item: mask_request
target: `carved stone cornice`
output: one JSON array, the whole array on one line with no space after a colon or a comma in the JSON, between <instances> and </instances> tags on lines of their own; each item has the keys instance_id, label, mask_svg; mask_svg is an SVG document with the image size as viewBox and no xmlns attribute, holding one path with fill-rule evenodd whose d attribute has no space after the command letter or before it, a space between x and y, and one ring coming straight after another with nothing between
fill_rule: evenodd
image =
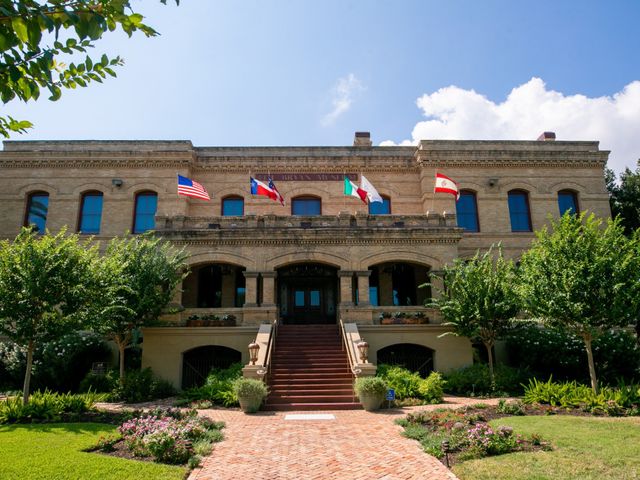
<instances>
[{"instance_id":1,"label":"carved stone cornice","mask_svg":"<svg viewBox=\"0 0 640 480\"><path fill-rule=\"evenodd\" d=\"M88 168L92 169L101 168L131 169L136 168L188 168L194 161L192 154L188 152L120 152L116 153L104 152L59 152L0 152L0 168Z\"/></svg>"}]
</instances>

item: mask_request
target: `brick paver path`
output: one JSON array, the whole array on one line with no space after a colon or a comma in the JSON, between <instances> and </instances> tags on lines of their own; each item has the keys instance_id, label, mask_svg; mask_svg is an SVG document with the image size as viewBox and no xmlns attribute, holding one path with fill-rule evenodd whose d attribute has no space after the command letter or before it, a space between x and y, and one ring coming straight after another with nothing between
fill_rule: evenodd
<instances>
[{"instance_id":1,"label":"brick paver path","mask_svg":"<svg viewBox=\"0 0 640 480\"><path fill-rule=\"evenodd\" d=\"M412 479L453 480L457 478L435 458L425 454L418 443L400 436L402 429L394 423L394 419L405 416L409 411L420 409L432 409L446 406L454 408L469 403L479 403L476 399L447 398L447 405L441 405L407 408L400 410L369 413L361 410L321 412L334 414L336 420L303 420L285 421L285 415L295 413L321 413L317 412L262 412L252 415L246 415L236 410L203 410L201 414L226 423L225 440L216 446L212 454L204 460L202 467L193 471L188 480L315 480L404 480Z\"/></svg>"}]
</instances>

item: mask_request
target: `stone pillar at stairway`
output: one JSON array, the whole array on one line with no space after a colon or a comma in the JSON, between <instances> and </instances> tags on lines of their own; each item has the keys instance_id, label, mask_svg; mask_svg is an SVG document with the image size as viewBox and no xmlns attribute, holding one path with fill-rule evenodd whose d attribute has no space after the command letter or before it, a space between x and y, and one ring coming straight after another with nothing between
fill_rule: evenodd
<instances>
[{"instance_id":1,"label":"stone pillar at stairway","mask_svg":"<svg viewBox=\"0 0 640 480\"><path fill-rule=\"evenodd\" d=\"M358 296L358 305L363 307L370 306L369 287L369 278L371 274L371 270L366 270L364 271L356 271L357 280Z\"/></svg>"}]
</instances>

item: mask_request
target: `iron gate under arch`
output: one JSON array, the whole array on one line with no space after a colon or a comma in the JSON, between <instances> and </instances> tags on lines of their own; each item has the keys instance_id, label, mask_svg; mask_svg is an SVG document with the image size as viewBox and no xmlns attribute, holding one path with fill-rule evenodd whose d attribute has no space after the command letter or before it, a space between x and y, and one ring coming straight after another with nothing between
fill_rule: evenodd
<instances>
[{"instance_id":1,"label":"iron gate under arch","mask_svg":"<svg viewBox=\"0 0 640 480\"><path fill-rule=\"evenodd\" d=\"M377 364L387 364L400 366L414 372L418 372L423 377L427 377L433 369L433 357L434 351L427 347L421 345L406 343L389 345L377 351Z\"/></svg>"},{"instance_id":2,"label":"iron gate under arch","mask_svg":"<svg viewBox=\"0 0 640 480\"><path fill-rule=\"evenodd\" d=\"M227 368L234 363L240 362L242 356L240 352L234 349L222 346L204 346L192 349L183 353L182 378L182 389L186 389L204 385L209 372L214 368Z\"/></svg>"}]
</instances>

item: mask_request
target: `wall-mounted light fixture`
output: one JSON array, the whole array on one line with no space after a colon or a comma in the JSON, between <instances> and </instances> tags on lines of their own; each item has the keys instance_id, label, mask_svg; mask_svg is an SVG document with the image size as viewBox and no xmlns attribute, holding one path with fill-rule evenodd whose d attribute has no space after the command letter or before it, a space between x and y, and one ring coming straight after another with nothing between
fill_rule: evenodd
<instances>
[{"instance_id":1,"label":"wall-mounted light fixture","mask_svg":"<svg viewBox=\"0 0 640 480\"><path fill-rule=\"evenodd\" d=\"M495 186L498 182L498 178L489 178L488 183L489 186L491 187Z\"/></svg>"},{"instance_id":2,"label":"wall-mounted light fixture","mask_svg":"<svg viewBox=\"0 0 640 480\"><path fill-rule=\"evenodd\" d=\"M118 178L113 178L112 181L112 185L116 187L121 187L123 184L123 180Z\"/></svg>"}]
</instances>

